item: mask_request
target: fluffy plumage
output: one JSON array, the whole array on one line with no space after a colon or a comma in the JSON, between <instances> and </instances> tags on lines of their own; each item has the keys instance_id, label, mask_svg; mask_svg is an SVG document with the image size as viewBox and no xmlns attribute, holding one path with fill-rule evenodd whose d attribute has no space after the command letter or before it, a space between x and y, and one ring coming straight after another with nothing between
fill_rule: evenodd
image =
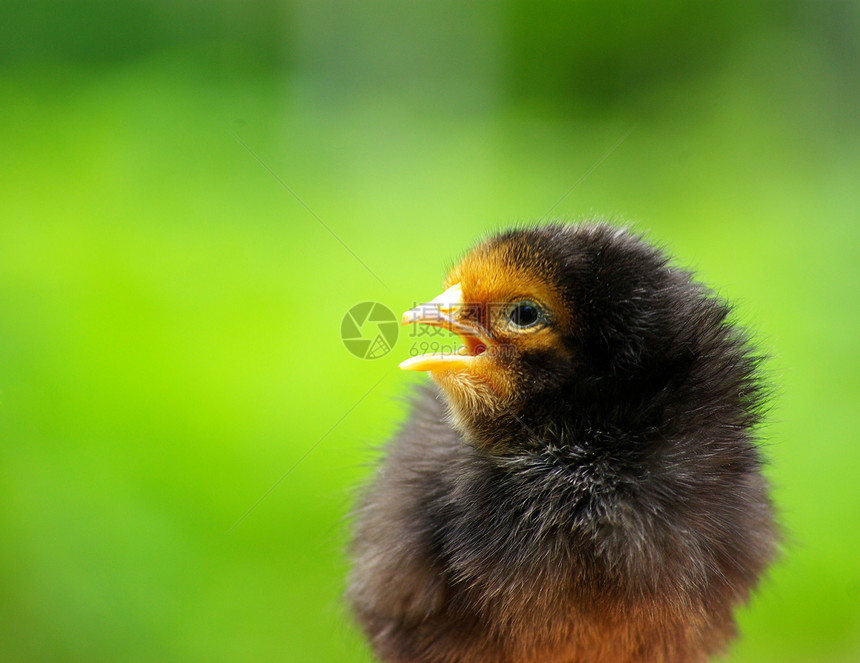
<instances>
[{"instance_id":1,"label":"fluffy plumage","mask_svg":"<svg viewBox=\"0 0 860 663\"><path fill-rule=\"evenodd\" d=\"M356 512L348 599L378 658L388 663L554 663L699 662L724 649L735 632L732 608L743 602L774 555L776 533L755 436L766 393L749 336L729 319L730 306L637 234L601 223L513 229L480 242L450 273L445 287L460 285L462 301L442 323L462 335L467 347L450 363L431 364L435 386L419 390L411 416L395 438ZM524 325L535 316L522 305L539 308L538 322Z\"/></svg>"}]
</instances>

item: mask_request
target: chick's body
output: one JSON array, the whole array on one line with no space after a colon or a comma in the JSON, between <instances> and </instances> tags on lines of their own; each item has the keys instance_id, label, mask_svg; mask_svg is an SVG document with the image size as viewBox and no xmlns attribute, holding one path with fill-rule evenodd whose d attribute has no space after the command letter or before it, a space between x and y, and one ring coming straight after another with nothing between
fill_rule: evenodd
<instances>
[{"instance_id":1,"label":"chick's body","mask_svg":"<svg viewBox=\"0 0 860 663\"><path fill-rule=\"evenodd\" d=\"M775 529L753 431L764 400L758 362L745 334L726 319L730 308L639 236L603 224L555 225L504 232L478 245L448 276L448 302L438 300L403 319L449 327L464 338L465 348L452 356L417 358L403 367L429 370L436 384L418 392L410 419L389 446L387 455L356 511L349 601L378 658L389 663L555 663L698 662L723 649L734 633L733 606L745 600L774 554Z\"/></svg>"}]
</instances>

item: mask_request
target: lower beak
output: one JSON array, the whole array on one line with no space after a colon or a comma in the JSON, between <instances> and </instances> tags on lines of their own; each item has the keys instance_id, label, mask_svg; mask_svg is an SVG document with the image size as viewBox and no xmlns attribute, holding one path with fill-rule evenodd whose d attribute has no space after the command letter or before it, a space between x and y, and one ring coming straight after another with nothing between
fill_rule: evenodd
<instances>
[{"instance_id":1,"label":"lower beak","mask_svg":"<svg viewBox=\"0 0 860 663\"><path fill-rule=\"evenodd\" d=\"M402 370L429 371L460 371L470 367L486 349L489 340L481 328L458 321L458 313L465 307L460 284L456 284L429 302L418 306L404 313L402 317L402 324L425 324L445 328L457 334L463 341L463 345L455 352L437 352L410 357L399 365Z\"/></svg>"}]
</instances>

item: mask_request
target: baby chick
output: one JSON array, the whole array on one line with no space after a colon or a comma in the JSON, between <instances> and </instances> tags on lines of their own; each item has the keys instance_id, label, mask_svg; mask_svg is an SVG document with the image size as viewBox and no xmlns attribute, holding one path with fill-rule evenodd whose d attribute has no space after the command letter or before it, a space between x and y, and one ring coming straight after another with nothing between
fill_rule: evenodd
<instances>
[{"instance_id":1,"label":"baby chick","mask_svg":"<svg viewBox=\"0 0 860 663\"><path fill-rule=\"evenodd\" d=\"M443 295L404 314L403 323L441 326L459 335L464 345L456 352L417 356L400 364L406 370L428 371L435 384L418 392L411 416L394 440L356 512L348 600L377 657L388 663L640 663L699 662L724 649L736 631L732 608L746 600L775 553L777 535L755 431L767 392L748 335L729 319L730 306L636 233L601 223L557 224L504 231L481 242L449 272Z\"/></svg>"}]
</instances>

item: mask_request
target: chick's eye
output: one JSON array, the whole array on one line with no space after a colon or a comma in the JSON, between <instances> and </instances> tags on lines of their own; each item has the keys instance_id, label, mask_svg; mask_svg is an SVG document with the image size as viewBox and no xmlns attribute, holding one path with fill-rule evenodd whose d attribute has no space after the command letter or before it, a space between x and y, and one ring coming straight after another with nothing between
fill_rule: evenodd
<instances>
[{"instance_id":1,"label":"chick's eye","mask_svg":"<svg viewBox=\"0 0 860 663\"><path fill-rule=\"evenodd\" d=\"M509 309L508 316L509 321L515 326L521 328L531 327L539 322L541 318L541 310L534 302L528 301L523 301L515 304Z\"/></svg>"}]
</instances>

